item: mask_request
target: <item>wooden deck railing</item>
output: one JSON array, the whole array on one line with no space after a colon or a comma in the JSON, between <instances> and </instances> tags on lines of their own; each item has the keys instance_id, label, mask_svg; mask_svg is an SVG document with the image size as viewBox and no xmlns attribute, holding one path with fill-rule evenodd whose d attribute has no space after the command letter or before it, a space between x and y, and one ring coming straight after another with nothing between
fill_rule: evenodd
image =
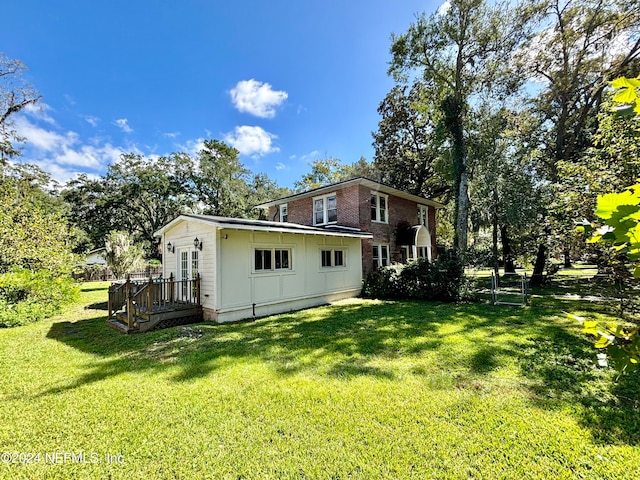
<instances>
[{"instance_id":1,"label":"wooden deck railing","mask_svg":"<svg viewBox=\"0 0 640 480\"><path fill-rule=\"evenodd\" d=\"M199 274L195 279L183 280L175 280L172 273L169 279L156 278L143 282L127 279L125 283L112 285L109 289L108 309L110 318L117 312L124 308L127 315L127 324L131 329L135 317L160 311L167 311L173 308L178 308L190 305L200 305L201 296L200 289L200 278Z\"/></svg>"}]
</instances>

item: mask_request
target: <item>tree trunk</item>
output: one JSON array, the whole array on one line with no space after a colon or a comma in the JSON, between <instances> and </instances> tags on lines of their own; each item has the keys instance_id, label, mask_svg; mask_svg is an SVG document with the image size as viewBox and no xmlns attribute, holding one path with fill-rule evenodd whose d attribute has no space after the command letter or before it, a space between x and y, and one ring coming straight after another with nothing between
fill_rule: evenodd
<instances>
[{"instance_id":1,"label":"tree trunk","mask_svg":"<svg viewBox=\"0 0 640 480\"><path fill-rule=\"evenodd\" d=\"M564 262L564 268L570 268L572 267L571 256L570 246L566 243L563 250Z\"/></svg>"},{"instance_id":2,"label":"tree trunk","mask_svg":"<svg viewBox=\"0 0 640 480\"><path fill-rule=\"evenodd\" d=\"M455 222L454 247L457 254L464 261L467 245L468 216L469 204L466 142L464 138L463 117L464 105L462 99L453 94L445 97L440 106L445 116L445 125L452 142L451 148L453 165L455 174L455 182L454 187L456 208L455 213Z\"/></svg>"},{"instance_id":3,"label":"tree trunk","mask_svg":"<svg viewBox=\"0 0 640 480\"><path fill-rule=\"evenodd\" d=\"M530 285L535 286L542 285L544 279L543 275L546 259L546 246L541 243L538 249L533 273L531 278Z\"/></svg>"},{"instance_id":4,"label":"tree trunk","mask_svg":"<svg viewBox=\"0 0 640 480\"><path fill-rule=\"evenodd\" d=\"M458 253L460 258L464 259L466 251L468 239L468 214L469 208L468 185L468 178L465 170L460 177L460 183L458 193L458 201L456 229L457 235L457 240L456 250Z\"/></svg>"},{"instance_id":5,"label":"tree trunk","mask_svg":"<svg viewBox=\"0 0 640 480\"><path fill-rule=\"evenodd\" d=\"M492 259L494 271L496 276L499 276L498 247L497 245L498 241L498 225L497 216L494 210L492 217Z\"/></svg>"},{"instance_id":6,"label":"tree trunk","mask_svg":"<svg viewBox=\"0 0 640 480\"><path fill-rule=\"evenodd\" d=\"M504 273L516 273L515 269L514 258L513 253L508 235L506 226L501 226L500 229L504 267Z\"/></svg>"}]
</instances>

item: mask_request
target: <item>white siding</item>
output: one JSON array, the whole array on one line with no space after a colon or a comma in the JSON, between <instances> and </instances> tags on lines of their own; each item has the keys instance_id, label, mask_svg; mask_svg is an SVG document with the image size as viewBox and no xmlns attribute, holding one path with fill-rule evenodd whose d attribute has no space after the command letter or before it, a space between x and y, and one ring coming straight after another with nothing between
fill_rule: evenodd
<instances>
[{"instance_id":1,"label":"white siding","mask_svg":"<svg viewBox=\"0 0 640 480\"><path fill-rule=\"evenodd\" d=\"M241 230L222 229L219 250L220 281L219 286L218 321L235 320L252 316L254 303L256 315L263 315L321 304L336 299L357 295L361 287L361 271L360 240L356 238L328 237L312 235L260 232ZM264 272L253 272L254 248L284 248L291 249L292 270ZM346 268L322 268L320 254L321 248L332 248L327 245L346 250L347 260Z\"/></svg>"},{"instance_id":2,"label":"white siding","mask_svg":"<svg viewBox=\"0 0 640 480\"><path fill-rule=\"evenodd\" d=\"M186 220L177 223L165 232L163 238L163 264L165 279L172 274L177 278L179 266L179 252L181 248L192 247L194 238L198 237L203 243L203 248L199 255L199 269L201 276L201 297L206 320L231 321L303 308L357 295L360 291L362 278L361 243L359 238L256 231L217 227L193 220ZM254 248L265 249L273 248L290 249L292 270L254 271ZM322 268L320 251L324 248L338 248L345 252L346 266ZM175 253L167 252L167 245L170 241L175 248Z\"/></svg>"},{"instance_id":3,"label":"white siding","mask_svg":"<svg viewBox=\"0 0 640 480\"><path fill-rule=\"evenodd\" d=\"M199 271L201 278L201 301L204 308L215 309L215 297L214 297L216 277L216 230L213 226L201 223L184 221L178 223L172 228L165 232L163 239L163 277L168 279L172 273L174 278L178 278L179 262L179 255L180 249L189 247L193 248L193 242L196 237L204 243L199 255ZM167 245L169 241L175 248L175 253L167 252Z\"/></svg>"}]
</instances>

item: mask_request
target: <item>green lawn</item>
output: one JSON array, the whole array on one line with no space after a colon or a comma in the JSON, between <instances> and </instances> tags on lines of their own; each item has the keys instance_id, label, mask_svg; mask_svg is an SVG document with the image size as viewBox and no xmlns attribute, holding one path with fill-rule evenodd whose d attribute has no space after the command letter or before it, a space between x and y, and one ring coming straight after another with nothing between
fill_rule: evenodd
<instances>
[{"instance_id":1,"label":"green lawn","mask_svg":"<svg viewBox=\"0 0 640 480\"><path fill-rule=\"evenodd\" d=\"M0 454L0 478L15 479L62 478L161 479L228 478L290 479L465 478L638 478L640 474L640 384L638 376L614 382L612 371L594 368L594 349L562 312L604 316L601 304L535 296L532 307L523 308L408 302L347 301L334 305L232 325L200 324L127 337L105 326L106 284L84 284L82 304L49 321L0 331Z\"/></svg>"}]
</instances>

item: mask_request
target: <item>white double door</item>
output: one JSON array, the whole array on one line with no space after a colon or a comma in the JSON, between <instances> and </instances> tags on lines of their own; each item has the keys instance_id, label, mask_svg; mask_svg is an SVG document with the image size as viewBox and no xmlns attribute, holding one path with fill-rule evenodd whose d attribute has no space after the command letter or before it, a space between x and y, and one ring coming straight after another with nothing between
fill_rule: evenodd
<instances>
[{"instance_id":1,"label":"white double door","mask_svg":"<svg viewBox=\"0 0 640 480\"><path fill-rule=\"evenodd\" d=\"M195 293L195 282L192 281L198 277L199 265L199 251L192 247L179 249L178 256L178 266L177 270L178 276L178 289L179 297L184 300L193 300Z\"/></svg>"}]
</instances>

